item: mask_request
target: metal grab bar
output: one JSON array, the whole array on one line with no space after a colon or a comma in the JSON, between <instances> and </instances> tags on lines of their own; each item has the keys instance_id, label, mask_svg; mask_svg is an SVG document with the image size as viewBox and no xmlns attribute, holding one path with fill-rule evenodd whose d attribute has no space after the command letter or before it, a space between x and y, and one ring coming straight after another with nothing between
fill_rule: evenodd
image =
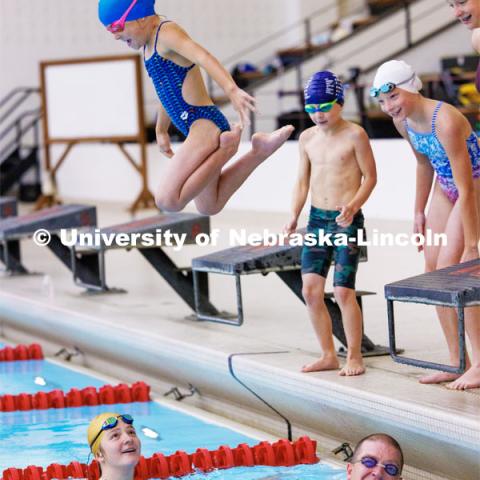
<instances>
[{"instance_id":1,"label":"metal grab bar","mask_svg":"<svg viewBox=\"0 0 480 480\"><path fill-rule=\"evenodd\" d=\"M16 102L13 106L11 106L9 110L0 117L0 123L6 120L10 115L12 113L33 93L38 93L41 91L37 88L29 87L20 87L13 90L3 98L0 102L0 108L2 108L12 99L19 94L22 94L22 97L18 100Z\"/></svg>"}]
</instances>

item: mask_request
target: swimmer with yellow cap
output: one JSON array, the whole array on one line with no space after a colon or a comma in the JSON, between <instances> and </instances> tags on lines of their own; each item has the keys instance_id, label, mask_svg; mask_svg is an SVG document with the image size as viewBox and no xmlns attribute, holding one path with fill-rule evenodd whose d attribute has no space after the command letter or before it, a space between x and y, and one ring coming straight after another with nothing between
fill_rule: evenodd
<instances>
[{"instance_id":1,"label":"swimmer with yellow cap","mask_svg":"<svg viewBox=\"0 0 480 480\"><path fill-rule=\"evenodd\" d=\"M101 479L106 480L133 480L135 468L140 458L141 452L141 444L133 425L133 418L128 414L119 414L110 412L106 412L95 417L90 423L87 433L88 444L95 459L100 464L101 474Z\"/></svg>"}]
</instances>

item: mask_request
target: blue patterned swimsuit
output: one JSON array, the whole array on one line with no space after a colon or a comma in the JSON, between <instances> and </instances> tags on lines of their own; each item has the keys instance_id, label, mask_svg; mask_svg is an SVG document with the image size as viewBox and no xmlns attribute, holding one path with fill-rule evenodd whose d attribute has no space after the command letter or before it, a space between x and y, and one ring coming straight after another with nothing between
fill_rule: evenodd
<instances>
[{"instance_id":1,"label":"blue patterned swimsuit","mask_svg":"<svg viewBox=\"0 0 480 480\"><path fill-rule=\"evenodd\" d=\"M159 32L162 26L170 21L162 21L157 30L155 40L155 50L153 54L149 59L145 58L145 48L144 51L144 62L147 71L152 80L158 96L165 109L175 126L186 136L187 136L192 125L196 120L205 119L212 121L222 132L230 130L229 124L226 118L215 105L199 106L190 105L184 99L182 93L182 88L186 77L189 71L195 67L195 64L185 67L181 66L170 60L159 55L156 49L157 41Z\"/></svg>"},{"instance_id":2,"label":"blue patterned swimsuit","mask_svg":"<svg viewBox=\"0 0 480 480\"><path fill-rule=\"evenodd\" d=\"M431 164L437 175L437 180L446 195L453 204L458 199L459 193L454 181L451 165L446 152L436 134L436 121L438 114L443 102L439 102L436 107L432 119L432 130L428 133L420 133L413 130L408 126L407 120L405 120L405 126L412 144L415 150L429 158ZM469 154L471 161L473 174L473 178L480 178L480 148L476 134L473 131L466 141Z\"/></svg>"}]
</instances>

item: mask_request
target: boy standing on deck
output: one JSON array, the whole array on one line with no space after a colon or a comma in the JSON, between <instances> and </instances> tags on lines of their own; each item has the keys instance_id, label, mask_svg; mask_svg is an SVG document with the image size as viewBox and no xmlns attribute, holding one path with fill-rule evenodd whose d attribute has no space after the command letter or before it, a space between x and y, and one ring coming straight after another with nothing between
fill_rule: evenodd
<instances>
[{"instance_id":1,"label":"boy standing on deck","mask_svg":"<svg viewBox=\"0 0 480 480\"><path fill-rule=\"evenodd\" d=\"M303 294L314 329L322 350L322 356L313 363L303 366L302 371L309 372L338 369L340 366L333 340L331 319L324 301L325 282L332 259L335 263L334 284L335 299L341 311L348 345L346 365L338 373L343 376L359 375L365 372L361 350L362 330L362 314L356 299L355 280L359 257L359 248L356 242L358 231L363 229L364 218L360 209L370 195L376 184L376 167L368 136L363 128L342 118L342 111L344 100L343 85L334 74L328 71L321 71L312 76L305 89L305 110L316 125L302 132L299 140L300 158L298 179L294 187L291 218L285 229L286 233L295 233L298 219L310 191L312 203L307 232L314 234L319 241L313 246L303 246L302 263Z\"/></svg>"}]
</instances>

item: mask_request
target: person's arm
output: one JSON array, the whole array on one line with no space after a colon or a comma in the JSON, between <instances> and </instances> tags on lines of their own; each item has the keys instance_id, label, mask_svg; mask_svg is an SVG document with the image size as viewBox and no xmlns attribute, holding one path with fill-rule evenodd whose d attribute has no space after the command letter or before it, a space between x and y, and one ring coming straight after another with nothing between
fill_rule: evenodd
<instances>
[{"instance_id":1,"label":"person's arm","mask_svg":"<svg viewBox=\"0 0 480 480\"><path fill-rule=\"evenodd\" d=\"M161 32L161 41L164 46L203 68L224 91L231 101L234 108L240 116L241 127L250 123L249 117L249 113L255 111L255 99L237 86L230 74L211 53L190 38L186 32L179 26L173 22L165 25Z\"/></svg>"},{"instance_id":2,"label":"person's arm","mask_svg":"<svg viewBox=\"0 0 480 480\"><path fill-rule=\"evenodd\" d=\"M170 158L174 155L174 153L171 148L170 138L168 132L169 127L171 123L170 117L165 110L161 102L159 105L157 118L156 125L156 136L157 144L161 152L165 155Z\"/></svg>"},{"instance_id":3,"label":"person's arm","mask_svg":"<svg viewBox=\"0 0 480 480\"><path fill-rule=\"evenodd\" d=\"M480 53L480 28L478 28L474 30L472 34L472 45L476 52Z\"/></svg>"},{"instance_id":4,"label":"person's arm","mask_svg":"<svg viewBox=\"0 0 480 480\"><path fill-rule=\"evenodd\" d=\"M465 118L460 113L449 108L439 114L437 125L437 135L439 140L443 146L448 157L451 165L454 181L459 193L458 204L462 221L464 237L464 251L462 257L462 261L470 260L478 257L478 243L480 239L479 214L477 206L476 192L473 177L471 161L466 142L470 129Z\"/></svg>"},{"instance_id":5,"label":"person's arm","mask_svg":"<svg viewBox=\"0 0 480 480\"><path fill-rule=\"evenodd\" d=\"M402 137L409 143L416 158L417 163L416 168L416 188L414 210L414 222L413 233L425 236L425 230L426 218L425 211L433 182L434 174L434 170L428 158L414 149L411 143L407 132L403 123L397 122L394 121L395 126ZM417 246L418 253L423 250L423 246Z\"/></svg>"},{"instance_id":6,"label":"person's arm","mask_svg":"<svg viewBox=\"0 0 480 480\"><path fill-rule=\"evenodd\" d=\"M305 148L306 141L310 137L308 130L300 134L299 143L299 163L297 179L294 186L292 198L291 215L290 220L284 228L285 233L290 234L295 232L297 227L299 217L308 196L310 185L310 179L311 167L309 158Z\"/></svg>"},{"instance_id":7,"label":"person's arm","mask_svg":"<svg viewBox=\"0 0 480 480\"><path fill-rule=\"evenodd\" d=\"M355 215L370 196L377 182L377 176L375 160L367 133L361 128L356 128L353 134L353 139L355 155L358 165L362 173L362 182L357 192L350 202L346 205L336 207L342 212L337 216L336 221L340 226L345 227L349 226L352 222Z\"/></svg>"}]
</instances>

